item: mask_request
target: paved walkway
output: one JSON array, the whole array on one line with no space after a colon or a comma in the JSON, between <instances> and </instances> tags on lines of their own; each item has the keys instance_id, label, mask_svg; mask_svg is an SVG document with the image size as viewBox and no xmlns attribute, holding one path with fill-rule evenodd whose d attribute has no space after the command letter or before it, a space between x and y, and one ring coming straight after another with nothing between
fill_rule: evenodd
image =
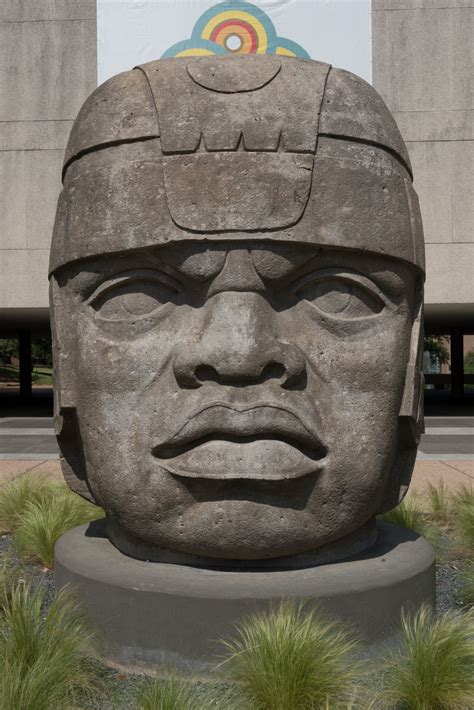
<instances>
[{"instance_id":1,"label":"paved walkway","mask_svg":"<svg viewBox=\"0 0 474 710\"><path fill-rule=\"evenodd\" d=\"M425 417L425 433L422 437L419 449L418 460L460 460L469 459L474 460L474 417L443 417Z\"/></svg>"},{"instance_id":2,"label":"paved walkway","mask_svg":"<svg viewBox=\"0 0 474 710\"><path fill-rule=\"evenodd\" d=\"M412 491L421 491L430 482L436 484L442 480L448 488L463 485L474 485L474 417L461 416L457 417L426 417L426 432L422 437L412 483ZM46 473L56 476L60 476L59 455L56 440L54 434L52 417L0 417L0 482L9 480L27 471Z\"/></svg>"}]
</instances>

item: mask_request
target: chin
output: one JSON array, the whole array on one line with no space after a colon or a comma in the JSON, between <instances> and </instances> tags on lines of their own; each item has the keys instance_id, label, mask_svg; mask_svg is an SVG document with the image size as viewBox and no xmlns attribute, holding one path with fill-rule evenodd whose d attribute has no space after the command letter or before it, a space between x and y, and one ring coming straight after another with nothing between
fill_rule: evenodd
<instances>
[{"instance_id":1,"label":"chin","mask_svg":"<svg viewBox=\"0 0 474 710\"><path fill-rule=\"evenodd\" d=\"M199 556L225 559L254 560L262 560L293 555L313 549L326 541L319 537L315 528L313 515L290 507L291 501L286 502L288 507L277 507L246 500L221 501L200 502L192 506L172 525L169 519L165 539L161 538L161 545L170 549Z\"/></svg>"}]
</instances>

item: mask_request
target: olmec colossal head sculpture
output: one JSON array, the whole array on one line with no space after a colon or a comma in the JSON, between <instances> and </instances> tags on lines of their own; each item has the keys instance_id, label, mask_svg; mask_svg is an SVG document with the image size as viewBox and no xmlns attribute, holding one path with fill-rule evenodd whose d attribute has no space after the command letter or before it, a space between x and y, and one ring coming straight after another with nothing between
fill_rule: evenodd
<instances>
[{"instance_id":1,"label":"olmec colossal head sculpture","mask_svg":"<svg viewBox=\"0 0 474 710\"><path fill-rule=\"evenodd\" d=\"M422 422L420 361L423 266L423 232L406 149L394 122L378 93L358 77L315 61L272 56L174 59L152 62L108 80L86 101L73 127L67 151L51 256L51 296L54 320L56 423L65 476L72 489L106 508L108 536L125 553L145 559L205 563L222 560L325 561L360 551L375 541L374 515L395 506L408 487Z\"/></svg>"}]
</instances>

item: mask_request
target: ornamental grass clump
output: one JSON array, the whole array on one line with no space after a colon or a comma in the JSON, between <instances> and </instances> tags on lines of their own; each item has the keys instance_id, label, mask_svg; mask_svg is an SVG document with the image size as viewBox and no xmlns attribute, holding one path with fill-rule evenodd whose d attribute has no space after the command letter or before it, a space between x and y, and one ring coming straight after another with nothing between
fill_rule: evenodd
<instances>
[{"instance_id":1,"label":"ornamental grass clump","mask_svg":"<svg viewBox=\"0 0 474 710\"><path fill-rule=\"evenodd\" d=\"M243 707L254 710L314 710L318 708L333 707L352 696L356 685L363 675L360 663L355 660L354 654L359 647L356 639L343 623L329 618L315 610L304 612L301 605L284 602L267 613L250 616L236 627L236 634L232 639L222 642L225 648L230 678L238 684Z\"/></svg>"},{"instance_id":2,"label":"ornamental grass clump","mask_svg":"<svg viewBox=\"0 0 474 710\"><path fill-rule=\"evenodd\" d=\"M141 684L136 697L134 707L138 710L196 710L196 700L192 684L189 682L176 677L172 677L167 679L158 679L154 681L147 681Z\"/></svg>"},{"instance_id":3,"label":"ornamental grass clump","mask_svg":"<svg viewBox=\"0 0 474 710\"><path fill-rule=\"evenodd\" d=\"M44 612L45 592L40 589L33 590L29 584L22 584L15 587L0 616L0 707L4 710L60 710L78 706L78 699L88 698L102 688L96 670L98 666L92 656L97 650L97 637L89 628L87 621L67 590L60 591L48 610Z\"/></svg>"},{"instance_id":4,"label":"ornamental grass clump","mask_svg":"<svg viewBox=\"0 0 474 710\"><path fill-rule=\"evenodd\" d=\"M459 507L462 507L466 505L470 506L474 506L474 486L468 486L464 484L458 488L452 497L452 506L455 512Z\"/></svg>"},{"instance_id":5,"label":"ornamental grass clump","mask_svg":"<svg viewBox=\"0 0 474 710\"><path fill-rule=\"evenodd\" d=\"M460 506L457 512L455 520L455 527L461 542L470 550L474 550L474 505L465 504L464 506Z\"/></svg>"},{"instance_id":6,"label":"ornamental grass clump","mask_svg":"<svg viewBox=\"0 0 474 710\"><path fill-rule=\"evenodd\" d=\"M410 530L417 534L426 538L432 545L437 546L439 538L439 535L436 529L429 521L424 513L419 507L415 499L413 497L403 500L398 506L378 517L385 522Z\"/></svg>"},{"instance_id":7,"label":"ornamental grass clump","mask_svg":"<svg viewBox=\"0 0 474 710\"><path fill-rule=\"evenodd\" d=\"M21 584L26 583L27 575L26 570L9 556L3 556L0 559L0 617L3 609L9 604L12 597L13 590Z\"/></svg>"},{"instance_id":8,"label":"ornamental grass clump","mask_svg":"<svg viewBox=\"0 0 474 710\"><path fill-rule=\"evenodd\" d=\"M46 503L42 501L29 501L24 509L21 521L17 524L14 535L15 546L21 557L37 561L51 569L54 565L54 546L60 536L70 529L101 517L105 514L102 509L88 502L67 489Z\"/></svg>"},{"instance_id":9,"label":"ornamental grass clump","mask_svg":"<svg viewBox=\"0 0 474 710\"><path fill-rule=\"evenodd\" d=\"M66 485L55 481L41 474L25 473L14 480L0 487L0 532L14 533L18 523L22 518L26 507L29 503L36 502L46 505L61 491L66 490Z\"/></svg>"},{"instance_id":10,"label":"ornamental grass clump","mask_svg":"<svg viewBox=\"0 0 474 710\"><path fill-rule=\"evenodd\" d=\"M471 551L474 550L474 494L473 489L464 486L456 492L453 501L454 510L453 521L455 530L460 542Z\"/></svg>"},{"instance_id":11,"label":"ornamental grass clump","mask_svg":"<svg viewBox=\"0 0 474 710\"><path fill-rule=\"evenodd\" d=\"M460 602L466 606L474 606L474 563L471 563L459 576L460 587L458 597Z\"/></svg>"},{"instance_id":12,"label":"ornamental grass clump","mask_svg":"<svg viewBox=\"0 0 474 710\"><path fill-rule=\"evenodd\" d=\"M440 523L447 525L450 519L451 505L450 497L447 492L443 480L438 485L428 484L427 491L428 498L430 505L430 514L433 519Z\"/></svg>"},{"instance_id":13,"label":"ornamental grass clump","mask_svg":"<svg viewBox=\"0 0 474 710\"><path fill-rule=\"evenodd\" d=\"M474 706L474 613L448 612L437 618L426 604L416 613L412 615L402 614L402 635L400 646L384 659L381 675L381 689L378 707L393 707L402 710L471 710Z\"/></svg>"},{"instance_id":14,"label":"ornamental grass clump","mask_svg":"<svg viewBox=\"0 0 474 710\"><path fill-rule=\"evenodd\" d=\"M173 674L169 678L158 679L154 681L146 680L139 685L134 701L133 708L137 710L244 710L239 697L234 688L230 688L227 684L197 681L190 677L185 679Z\"/></svg>"}]
</instances>

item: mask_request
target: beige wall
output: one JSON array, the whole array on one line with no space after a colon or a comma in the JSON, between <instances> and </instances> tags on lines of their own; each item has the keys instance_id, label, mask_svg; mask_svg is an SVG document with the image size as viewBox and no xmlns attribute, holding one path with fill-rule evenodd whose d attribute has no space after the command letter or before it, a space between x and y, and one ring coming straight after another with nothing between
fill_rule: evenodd
<instances>
[{"instance_id":1,"label":"beige wall","mask_svg":"<svg viewBox=\"0 0 474 710\"><path fill-rule=\"evenodd\" d=\"M373 82L393 112L409 150L424 222L427 258L426 309L428 320L444 318L448 324L474 324L474 117L473 109L474 51L474 3L470 0L372 0Z\"/></svg>"},{"instance_id":2,"label":"beige wall","mask_svg":"<svg viewBox=\"0 0 474 710\"><path fill-rule=\"evenodd\" d=\"M0 315L5 313L2 309L39 309L47 306L47 268L52 228L59 189L62 161L67 138L74 118L83 101L96 85L96 0L0 0Z\"/></svg>"}]
</instances>

